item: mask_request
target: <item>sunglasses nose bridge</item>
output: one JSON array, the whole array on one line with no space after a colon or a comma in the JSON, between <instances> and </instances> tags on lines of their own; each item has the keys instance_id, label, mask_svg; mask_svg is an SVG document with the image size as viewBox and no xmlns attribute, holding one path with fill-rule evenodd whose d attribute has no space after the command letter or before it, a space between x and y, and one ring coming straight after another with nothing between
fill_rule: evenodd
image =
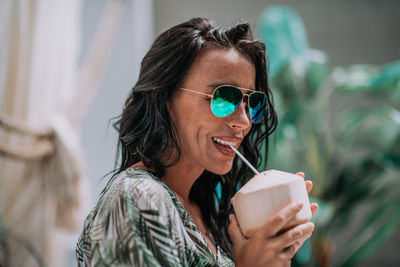
<instances>
[{"instance_id":1,"label":"sunglasses nose bridge","mask_svg":"<svg viewBox=\"0 0 400 267\"><path fill-rule=\"evenodd\" d=\"M247 106L249 101L250 95L251 94L243 94L242 101L243 102L246 104L247 102Z\"/></svg>"},{"instance_id":2,"label":"sunglasses nose bridge","mask_svg":"<svg viewBox=\"0 0 400 267\"><path fill-rule=\"evenodd\" d=\"M252 123L251 115L249 111L249 101L251 93L249 94L244 93L241 91L242 92L242 96L241 100L237 109L241 109L239 106L242 106L243 110L239 111L244 114L240 116L245 116L250 124ZM236 110L236 112L240 112L237 110Z\"/></svg>"},{"instance_id":3,"label":"sunglasses nose bridge","mask_svg":"<svg viewBox=\"0 0 400 267\"><path fill-rule=\"evenodd\" d=\"M228 122L231 127L238 128L236 127L243 128L243 129L249 127L252 123L251 117L246 104L244 106L242 100L241 102L230 116L228 116Z\"/></svg>"},{"instance_id":4,"label":"sunglasses nose bridge","mask_svg":"<svg viewBox=\"0 0 400 267\"><path fill-rule=\"evenodd\" d=\"M251 115L249 111L249 101L250 95L253 93L247 94L249 93L244 93L243 91L238 88L241 94L240 102L239 102L237 107L235 111L233 112L238 113L239 111L237 110L241 108L239 107L243 105L241 104L244 104L243 109L243 111L240 111L245 113L245 116L250 124L252 123Z\"/></svg>"}]
</instances>

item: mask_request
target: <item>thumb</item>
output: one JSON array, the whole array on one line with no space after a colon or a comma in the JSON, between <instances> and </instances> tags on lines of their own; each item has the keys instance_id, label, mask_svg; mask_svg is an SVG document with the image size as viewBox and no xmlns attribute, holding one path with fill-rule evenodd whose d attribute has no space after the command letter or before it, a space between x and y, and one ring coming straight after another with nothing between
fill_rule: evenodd
<instances>
[{"instance_id":1,"label":"thumb","mask_svg":"<svg viewBox=\"0 0 400 267\"><path fill-rule=\"evenodd\" d=\"M234 245L235 246L239 245L244 242L245 242L247 238L244 236L240 228L239 224L237 220L236 215L232 214L228 217L230 218L230 223L228 227L228 233L230 236Z\"/></svg>"}]
</instances>

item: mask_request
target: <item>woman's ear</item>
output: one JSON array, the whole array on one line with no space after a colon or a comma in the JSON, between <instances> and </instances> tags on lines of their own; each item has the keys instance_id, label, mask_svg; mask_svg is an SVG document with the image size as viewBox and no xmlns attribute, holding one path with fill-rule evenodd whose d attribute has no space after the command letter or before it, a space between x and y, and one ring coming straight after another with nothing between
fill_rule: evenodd
<instances>
[{"instance_id":1,"label":"woman's ear","mask_svg":"<svg viewBox=\"0 0 400 267\"><path fill-rule=\"evenodd\" d=\"M172 103L170 103L174 100L168 100L167 103L167 110L169 114L169 115L171 118L172 120L174 117L172 106Z\"/></svg>"},{"instance_id":2,"label":"woman's ear","mask_svg":"<svg viewBox=\"0 0 400 267\"><path fill-rule=\"evenodd\" d=\"M172 120L174 120L175 117L174 110L173 106L176 101L177 94L179 94L179 92L176 92L175 94L170 97L167 101L167 110Z\"/></svg>"}]
</instances>

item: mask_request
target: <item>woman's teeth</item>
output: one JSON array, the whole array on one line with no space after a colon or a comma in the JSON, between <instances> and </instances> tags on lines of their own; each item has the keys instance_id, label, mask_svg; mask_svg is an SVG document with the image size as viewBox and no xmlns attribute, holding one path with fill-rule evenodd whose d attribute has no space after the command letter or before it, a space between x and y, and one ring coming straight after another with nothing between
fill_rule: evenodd
<instances>
[{"instance_id":1,"label":"woman's teeth","mask_svg":"<svg viewBox=\"0 0 400 267\"><path fill-rule=\"evenodd\" d=\"M235 147L237 146L237 143L230 142L219 139L215 137L211 138L216 142L224 145L231 145Z\"/></svg>"}]
</instances>

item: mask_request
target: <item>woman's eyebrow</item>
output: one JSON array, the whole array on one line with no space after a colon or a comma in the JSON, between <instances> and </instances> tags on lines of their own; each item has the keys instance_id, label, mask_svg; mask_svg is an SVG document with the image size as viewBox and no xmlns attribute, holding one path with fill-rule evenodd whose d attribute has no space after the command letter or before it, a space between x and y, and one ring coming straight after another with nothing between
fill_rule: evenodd
<instances>
[{"instance_id":1,"label":"woman's eyebrow","mask_svg":"<svg viewBox=\"0 0 400 267\"><path fill-rule=\"evenodd\" d=\"M207 87L210 87L215 89L217 87L223 85L231 85L236 87L241 88L236 82L216 82L214 83L208 84ZM245 89L256 90L253 88L243 88Z\"/></svg>"},{"instance_id":2,"label":"woman's eyebrow","mask_svg":"<svg viewBox=\"0 0 400 267\"><path fill-rule=\"evenodd\" d=\"M213 82L215 83L208 84L207 87L213 87L213 88L223 85L230 85L237 86L237 84L233 82Z\"/></svg>"}]
</instances>

